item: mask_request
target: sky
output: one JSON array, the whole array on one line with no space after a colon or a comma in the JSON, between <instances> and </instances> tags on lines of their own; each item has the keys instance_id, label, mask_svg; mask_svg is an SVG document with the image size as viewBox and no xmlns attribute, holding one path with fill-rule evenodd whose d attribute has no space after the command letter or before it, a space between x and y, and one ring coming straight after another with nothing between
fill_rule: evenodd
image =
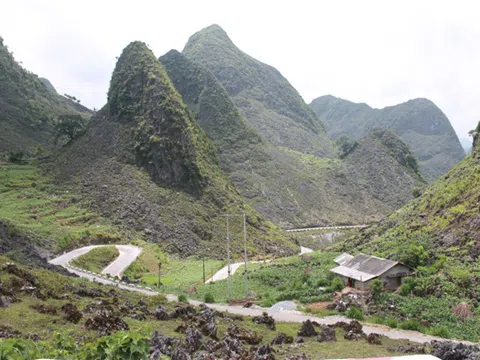
<instances>
[{"instance_id":1,"label":"sky","mask_svg":"<svg viewBox=\"0 0 480 360\"><path fill-rule=\"evenodd\" d=\"M428 98L436 103L449 118L459 137L468 137L468 131L474 128L480 119L480 3L475 1L409 0L396 1L352 0L320 1L218 0L92 1L15 0L3 2L0 14L0 37L26 69L50 80L60 94L67 93L80 99L85 106L98 109L105 104L110 79L116 60L124 47L134 40L144 41L158 57L173 49L181 50L192 34L214 23L219 24L241 50L279 70L299 92L307 103L319 96L329 94L356 102L363 102L377 108L393 105L418 97Z\"/></svg>"}]
</instances>

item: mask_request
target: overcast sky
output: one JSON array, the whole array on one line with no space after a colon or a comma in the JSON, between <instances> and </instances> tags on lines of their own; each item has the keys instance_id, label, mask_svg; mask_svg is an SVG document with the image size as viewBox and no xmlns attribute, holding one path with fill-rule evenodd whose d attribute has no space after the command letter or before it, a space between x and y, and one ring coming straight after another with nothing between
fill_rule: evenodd
<instances>
[{"instance_id":1,"label":"overcast sky","mask_svg":"<svg viewBox=\"0 0 480 360\"><path fill-rule=\"evenodd\" d=\"M172 48L181 50L191 34L213 23L221 25L236 45L252 56L277 68L301 94L308 104L315 97L328 94L377 107L392 105L418 97L430 98L446 113L460 137L466 137L469 130L475 127L480 118L480 7L476 1L405 1L337 1L271 1L249 0L233 1L183 0L127 1L82 0L78 1L17 0L3 2L0 14L0 34L16 58L27 69L50 80L59 92L77 96L86 106L99 108L105 104L110 77L117 57L128 43L134 40L143 40L159 57Z\"/></svg>"}]
</instances>

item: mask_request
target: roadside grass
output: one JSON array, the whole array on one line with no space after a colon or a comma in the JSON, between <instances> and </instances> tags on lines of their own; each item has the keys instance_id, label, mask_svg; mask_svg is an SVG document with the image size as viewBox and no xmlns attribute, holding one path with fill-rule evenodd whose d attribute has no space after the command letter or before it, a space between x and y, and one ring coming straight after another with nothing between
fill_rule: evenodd
<instances>
[{"instance_id":1,"label":"roadside grass","mask_svg":"<svg viewBox=\"0 0 480 360\"><path fill-rule=\"evenodd\" d=\"M148 243L138 240L131 243L133 244L142 247L142 252L136 260L128 267L124 273L130 280L139 280L144 283L151 286L158 286L158 277L159 263L161 264L160 277L162 285L159 289L159 291L173 293L179 295L192 286L197 286L203 283L203 260L193 257L180 259L165 253L157 244ZM205 259L205 277L207 279L224 266L224 262L219 260L211 259Z\"/></svg>"},{"instance_id":2,"label":"roadside grass","mask_svg":"<svg viewBox=\"0 0 480 360\"><path fill-rule=\"evenodd\" d=\"M262 263L248 264L248 285L249 295L263 302L266 307L276 302L284 300L298 300L305 303L320 301L328 301L332 296L325 291L330 284L332 278L328 270L335 266L332 260L339 254L335 253L314 252L300 256L294 256L278 259L270 263ZM189 298L203 300L206 294L212 294L216 302L225 303L228 299L228 280L224 280L205 284L201 281L201 261L197 266L199 273L186 282L184 275L185 270L178 272L177 281L165 281L165 286L160 287L162 292L182 293L191 286L195 286L196 292L189 294ZM244 266L242 266L230 277L231 298L245 298L245 287ZM152 276L151 281L156 282ZM197 282L193 282L195 278Z\"/></svg>"},{"instance_id":3,"label":"roadside grass","mask_svg":"<svg viewBox=\"0 0 480 360\"><path fill-rule=\"evenodd\" d=\"M53 240L51 245L57 244L57 250L69 247L70 242L74 242L82 237L86 238L93 237L97 234L102 234L106 238L113 228L94 212L87 210L86 206L82 206L81 200L67 189L61 188L58 184L54 184L51 179L40 170L34 163L22 165L3 163L0 166L0 217L19 229L28 233Z\"/></svg>"},{"instance_id":4,"label":"roadside grass","mask_svg":"<svg viewBox=\"0 0 480 360\"><path fill-rule=\"evenodd\" d=\"M115 245L106 246L95 248L91 250L87 253L78 257L72 261L72 265L76 266L83 269L91 271L97 273L101 273L103 269L107 267L111 263L119 256L119 252Z\"/></svg>"}]
</instances>

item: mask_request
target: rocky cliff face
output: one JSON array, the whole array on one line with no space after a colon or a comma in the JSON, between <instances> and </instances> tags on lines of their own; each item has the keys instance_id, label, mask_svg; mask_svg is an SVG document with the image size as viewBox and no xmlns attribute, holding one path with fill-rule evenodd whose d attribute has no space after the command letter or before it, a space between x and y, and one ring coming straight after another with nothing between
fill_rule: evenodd
<instances>
[{"instance_id":1,"label":"rocky cliff face","mask_svg":"<svg viewBox=\"0 0 480 360\"><path fill-rule=\"evenodd\" d=\"M257 247L264 244L267 251L282 254L294 253L297 247L286 239L286 235L246 204L219 167L215 148L195 122L172 84L162 65L144 43L135 42L127 46L120 57L112 77L107 104L92 120L85 134L56 155L55 166L58 180L77 187L92 209L109 219L127 234L162 244L167 251L187 255L209 250L210 256L221 255L225 252L223 241L224 220L218 214L246 212L249 248L252 254L257 252ZM237 246L234 251L240 251L241 247Z\"/></svg>"},{"instance_id":2,"label":"rocky cliff face","mask_svg":"<svg viewBox=\"0 0 480 360\"><path fill-rule=\"evenodd\" d=\"M414 99L401 104L380 109L374 109L365 104L357 104L328 95L320 97L312 101L310 107L324 123L330 136L336 138L342 135L347 135L353 138L358 138L375 128L381 128L391 130L403 140L411 149L417 158L422 172L428 181L432 181L449 170L452 166L464 157L465 153L448 119L434 103L426 99Z\"/></svg>"},{"instance_id":3,"label":"rocky cliff face","mask_svg":"<svg viewBox=\"0 0 480 360\"><path fill-rule=\"evenodd\" d=\"M43 81L34 74L22 68L15 60L0 37L0 152L22 151L28 155L37 152L39 146L46 150L52 148L54 143L53 127L59 115L72 114L79 114L86 118L90 118L91 111L79 104L60 96L45 85Z\"/></svg>"}]
</instances>

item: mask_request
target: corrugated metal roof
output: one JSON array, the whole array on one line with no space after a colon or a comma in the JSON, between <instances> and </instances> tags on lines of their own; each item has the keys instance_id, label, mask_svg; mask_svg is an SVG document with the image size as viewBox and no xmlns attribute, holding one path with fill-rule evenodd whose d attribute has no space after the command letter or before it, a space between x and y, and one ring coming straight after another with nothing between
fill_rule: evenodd
<instances>
[{"instance_id":1,"label":"corrugated metal roof","mask_svg":"<svg viewBox=\"0 0 480 360\"><path fill-rule=\"evenodd\" d=\"M343 253L337 257L333 260L334 262L340 265L342 265L346 262L352 259L353 257L353 256L347 253Z\"/></svg>"},{"instance_id":2,"label":"corrugated metal roof","mask_svg":"<svg viewBox=\"0 0 480 360\"><path fill-rule=\"evenodd\" d=\"M363 254L359 254L335 268L331 270L332 272L364 282L381 275L393 267L398 264L398 262L385 259L370 255Z\"/></svg>"}]
</instances>

